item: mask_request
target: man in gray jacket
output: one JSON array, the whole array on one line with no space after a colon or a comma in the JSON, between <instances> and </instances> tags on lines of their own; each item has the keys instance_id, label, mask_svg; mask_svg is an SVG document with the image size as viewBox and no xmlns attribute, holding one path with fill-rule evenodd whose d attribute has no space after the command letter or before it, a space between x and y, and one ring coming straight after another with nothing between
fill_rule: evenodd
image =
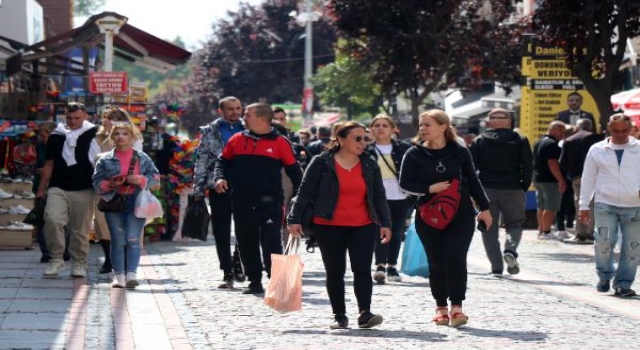
<instances>
[{"instance_id":1,"label":"man in gray jacket","mask_svg":"<svg viewBox=\"0 0 640 350\"><path fill-rule=\"evenodd\" d=\"M204 200L205 188L209 190L209 200L213 233L216 243L216 248L220 264L220 269L224 272L223 283L218 287L224 289L233 289L234 279L242 283L246 278L243 273L241 264L239 259L237 247L232 260L230 246L232 208L231 199L229 193L218 193L214 191L213 172L216 162L230 137L236 133L244 130L244 126L241 120L242 114L242 108L241 101L234 97L230 96L220 99L218 113L222 116L206 126L200 128L201 137L196 152L197 156L194 170L193 195L195 200Z\"/></svg>"},{"instance_id":2,"label":"man in gray jacket","mask_svg":"<svg viewBox=\"0 0 640 350\"><path fill-rule=\"evenodd\" d=\"M523 230L522 226L525 219L525 195L531 183L532 175L532 153L528 140L511 130L512 126L512 117L507 110L496 108L489 112L488 121L490 128L473 141L469 148L481 182L490 200L490 209L493 219L493 224L482 233L484 247L492 266L492 274L501 275L503 271L503 258L507 265L507 272L512 275L519 273L517 248L520 242ZM500 251L499 228L501 213L506 227L507 236L504 248L504 254Z\"/></svg>"}]
</instances>

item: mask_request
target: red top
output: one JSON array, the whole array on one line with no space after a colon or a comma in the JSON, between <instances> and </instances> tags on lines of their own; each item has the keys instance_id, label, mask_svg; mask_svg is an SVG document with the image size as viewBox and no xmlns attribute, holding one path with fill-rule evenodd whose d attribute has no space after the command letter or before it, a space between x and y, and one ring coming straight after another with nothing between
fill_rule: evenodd
<instances>
[{"instance_id":1,"label":"red top","mask_svg":"<svg viewBox=\"0 0 640 350\"><path fill-rule=\"evenodd\" d=\"M360 162L354 166L351 170L346 170L334 161L339 184L339 193L338 198L333 215L333 219L329 220L318 217L313 217L313 223L322 225L343 226L363 226L372 223L369 213L366 197L366 186L362 172L362 166Z\"/></svg>"}]
</instances>

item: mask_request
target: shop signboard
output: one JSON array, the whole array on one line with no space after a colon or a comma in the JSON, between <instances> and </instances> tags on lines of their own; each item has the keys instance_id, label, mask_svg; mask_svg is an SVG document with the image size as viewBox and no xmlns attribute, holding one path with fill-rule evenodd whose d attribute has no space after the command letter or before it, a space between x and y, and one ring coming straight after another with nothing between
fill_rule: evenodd
<instances>
[{"instance_id":1,"label":"shop signboard","mask_svg":"<svg viewBox=\"0 0 640 350\"><path fill-rule=\"evenodd\" d=\"M590 94L586 91L583 83L568 69L565 59L566 54L562 48L545 44L533 36L528 36L526 42L526 52L522 59L522 69L523 81L521 103L521 114L520 129L523 134L528 137L532 144L546 133L549 123L555 119L558 113L568 108L566 104L568 95L577 91L583 98L582 110L594 113L594 117L598 121L596 104Z\"/></svg>"},{"instance_id":2,"label":"shop signboard","mask_svg":"<svg viewBox=\"0 0 640 350\"><path fill-rule=\"evenodd\" d=\"M128 90L128 80L127 73L123 71L117 71L109 72L99 71L99 72L90 72L90 92L96 94L115 94L126 93Z\"/></svg>"}]
</instances>

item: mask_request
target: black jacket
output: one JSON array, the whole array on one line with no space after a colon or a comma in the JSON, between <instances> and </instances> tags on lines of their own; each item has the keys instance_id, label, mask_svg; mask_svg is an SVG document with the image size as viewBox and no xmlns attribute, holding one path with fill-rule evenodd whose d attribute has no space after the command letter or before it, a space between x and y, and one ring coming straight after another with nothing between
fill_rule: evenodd
<instances>
[{"instance_id":1,"label":"black jacket","mask_svg":"<svg viewBox=\"0 0 640 350\"><path fill-rule=\"evenodd\" d=\"M593 133L589 131L580 130L576 133L565 140L562 147L561 155L559 160L561 169L567 174L568 179L573 180L581 177L582 175L584 164L587 154L591 146L596 143L603 140L603 135Z\"/></svg>"},{"instance_id":2,"label":"black jacket","mask_svg":"<svg viewBox=\"0 0 640 350\"><path fill-rule=\"evenodd\" d=\"M325 152L314 157L311 161L305 172L296 197L293 201L287 220L289 224L301 224L302 214L308 205L313 205L313 215L331 221L339 195L339 186L335 164L332 152ZM382 181L380 170L376 161L368 153L363 153L360 157L363 175L366 185L366 195L369 214L372 220L378 223L383 227L390 227L390 214L386 201L385 192Z\"/></svg>"},{"instance_id":3,"label":"black jacket","mask_svg":"<svg viewBox=\"0 0 640 350\"><path fill-rule=\"evenodd\" d=\"M402 161L404 156L406 152L411 146L410 144L392 139L392 151L391 156L393 160L395 169L399 172L401 168ZM376 149L375 144L369 145L366 151L370 154L377 160L379 155Z\"/></svg>"},{"instance_id":4,"label":"black jacket","mask_svg":"<svg viewBox=\"0 0 640 350\"><path fill-rule=\"evenodd\" d=\"M480 181L485 188L498 189L520 189L526 192L531 184L532 176L532 152L528 140L517 133L509 129L491 129L482 134L472 142L469 148L475 166L477 170Z\"/></svg>"},{"instance_id":5,"label":"black jacket","mask_svg":"<svg viewBox=\"0 0 640 350\"><path fill-rule=\"evenodd\" d=\"M473 212L474 208L471 201L472 197L481 211L489 209L489 200L477 176L470 153L466 148L454 141L449 143L441 150L431 150L419 145L412 146L405 155L402 165L400 176L400 187L409 193L420 196L417 205L427 202L434 194L429 193L429 187L433 184L444 181L449 181L455 178L461 179L461 197L459 212Z\"/></svg>"},{"instance_id":6,"label":"black jacket","mask_svg":"<svg viewBox=\"0 0 640 350\"><path fill-rule=\"evenodd\" d=\"M318 155L325 151L325 146L329 143L331 139L329 138L324 138L317 140L310 143L307 147L307 149L309 153L312 157L316 155Z\"/></svg>"}]
</instances>

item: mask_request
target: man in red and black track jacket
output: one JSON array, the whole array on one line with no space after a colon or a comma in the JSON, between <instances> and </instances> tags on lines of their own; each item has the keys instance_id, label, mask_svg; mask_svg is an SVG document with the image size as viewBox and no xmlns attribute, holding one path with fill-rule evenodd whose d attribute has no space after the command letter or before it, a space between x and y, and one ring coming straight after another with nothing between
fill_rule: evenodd
<instances>
[{"instance_id":1,"label":"man in red and black track jacket","mask_svg":"<svg viewBox=\"0 0 640 350\"><path fill-rule=\"evenodd\" d=\"M290 142L272 128L273 109L266 103L256 103L247 107L244 117L246 130L231 136L216 164L214 172L215 190L219 193L231 190L234 212L235 232L245 273L249 277L250 284L243 292L247 294L258 294L263 292L261 281L263 266L260 257L260 244L262 247L264 268L270 276L271 264L270 254L282 254L283 249L282 238L283 210L284 200L281 171L283 167L293 184L295 194L301 181L302 171L296 159Z\"/></svg>"}]
</instances>

